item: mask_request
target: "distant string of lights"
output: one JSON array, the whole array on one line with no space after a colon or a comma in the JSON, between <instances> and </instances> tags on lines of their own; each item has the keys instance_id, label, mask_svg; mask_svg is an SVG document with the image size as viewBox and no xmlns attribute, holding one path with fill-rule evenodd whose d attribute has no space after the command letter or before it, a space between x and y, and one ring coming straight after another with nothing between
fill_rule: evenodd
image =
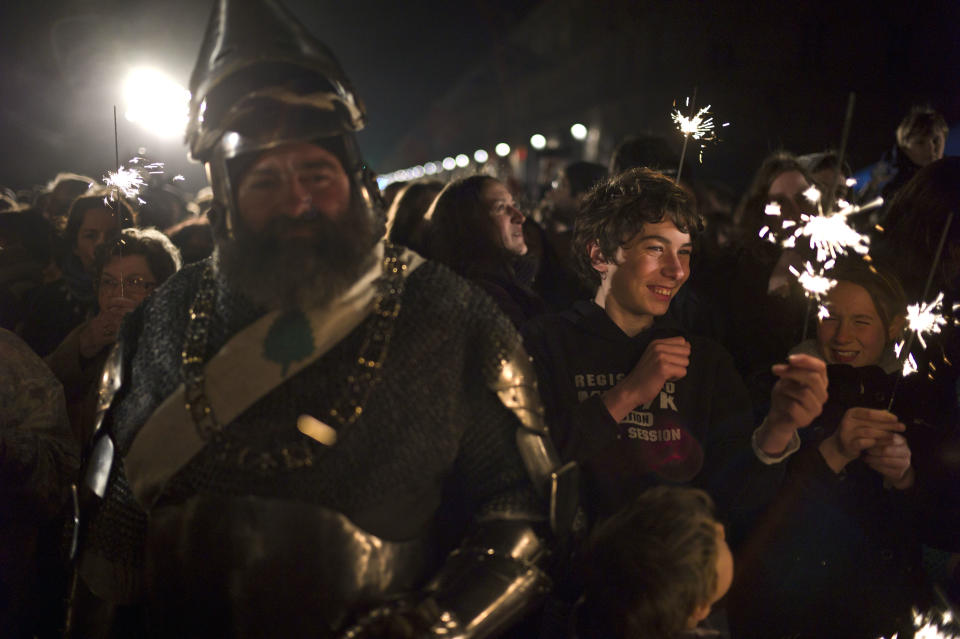
<instances>
[{"instance_id":1,"label":"distant string of lights","mask_svg":"<svg viewBox=\"0 0 960 639\"><path fill-rule=\"evenodd\" d=\"M377 177L378 186L382 189L393 182L405 182L467 168L472 162L478 166L483 166L490 160L491 154L486 150L481 148L473 152L472 157L462 153L455 156L448 156L438 161L429 161L423 164L382 174ZM579 141L585 141L589 134L588 127L580 123L575 123L570 128L570 133L573 138ZM548 141L544 134L536 133L529 137L529 143L532 148L539 151L547 147ZM514 150L507 142L499 142L494 147L494 154L501 158L507 158Z\"/></svg>"},{"instance_id":2,"label":"distant string of lights","mask_svg":"<svg viewBox=\"0 0 960 639\"><path fill-rule=\"evenodd\" d=\"M172 138L182 135L188 116L190 92L167 75L156 69L143 67L130 70L124 84L125 118L159 137ZM481 147L469 155L462 153L380 175L377 180L381 189L394 182L404 182L468 168L472 164L482 166L489 162L493 155L502 158L508 157L515 150L506 142L498 142L491 153ZM570 135L577 141L587 140L589 129L581 123L574 123L569 129ZM548 146L548 138L540 133L535 133L529 137L529 146L539 152Z\"/></svg>"}]
</instances>

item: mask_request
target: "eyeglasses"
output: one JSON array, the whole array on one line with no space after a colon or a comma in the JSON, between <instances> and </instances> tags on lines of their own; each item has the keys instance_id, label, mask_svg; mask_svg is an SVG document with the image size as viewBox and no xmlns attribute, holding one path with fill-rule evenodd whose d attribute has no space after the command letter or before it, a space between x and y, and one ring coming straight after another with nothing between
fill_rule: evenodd
<instances>
[{"instance_id":1,"label":"eyeglasses","mask_svg":"<svg viewBox=\"0 0 960 639\"><path fill-rule=\"evenodd\" d=\"M157 287L157 282L148 280L140 276L125 278L121 281L109 276L102 276L99 283L100 289L111 293L119 291L122 295L123 291L144 294L150 292Z\"/></svg>"}]
</instances>

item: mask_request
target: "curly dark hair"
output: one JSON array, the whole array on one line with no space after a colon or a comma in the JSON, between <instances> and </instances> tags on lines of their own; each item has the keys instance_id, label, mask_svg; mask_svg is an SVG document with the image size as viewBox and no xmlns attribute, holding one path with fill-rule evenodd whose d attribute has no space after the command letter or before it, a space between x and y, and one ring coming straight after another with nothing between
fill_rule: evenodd
<instances>
[{"instance_id":1,"label":"curly dark hair","mask_svg":"<svg viewBox=\"0 0 960 639\"><path fill-rule=\"evenodd\" d=\"M581 277L592 287L600 286L600 274L593 268L590 257L590 245L595 242L606 259L612 260L618 249L643 229L645 224L655 224L669 219L679 230L693 236L703 229L703 222L691 197L671 179L660 173L644 168L633 168L602 182L590 191L581 204L575 219L571 250Z\"/></svg>"}]
</instances>

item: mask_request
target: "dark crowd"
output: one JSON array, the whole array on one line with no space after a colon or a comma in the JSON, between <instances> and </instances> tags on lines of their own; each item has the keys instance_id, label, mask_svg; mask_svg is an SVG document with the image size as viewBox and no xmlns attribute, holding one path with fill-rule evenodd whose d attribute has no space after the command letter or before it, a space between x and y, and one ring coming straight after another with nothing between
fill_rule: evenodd
<instances>
[{"instance_id":1,"label":"dark crowd","mask_svg":"<svg viewBox=\"0 0 960 639\"><path fill-rule=\"evenodd\" d=\"M380 188L355 139L366 111L332 53L278 3L217 1L191 80L190 157L205 164L210 185L193 194L170 175L142 170L156 158L128 161L122 174L144 178L134 190L96 176L60 172L42 187L5 186L0 196L0 630L3 637L527 637L589 639L912 637L927 620L951 637L960 594L960 335L955 319L960 289L960 158L943 156L949 125L938 111L920 104L907 112L869 178L857 184L841 149L781 149L762 161L745 192L696 176L692 152L681 165L681 136L638 135L621 141L605 163L554 155L532 184L505 157ZM798 229L813 217L839 211L862 245L824 258ZM932 328L916 335L917 308L940 298ZM815 296L800 276L817 272L831 281Z\"/></svg>"}]
</instances>

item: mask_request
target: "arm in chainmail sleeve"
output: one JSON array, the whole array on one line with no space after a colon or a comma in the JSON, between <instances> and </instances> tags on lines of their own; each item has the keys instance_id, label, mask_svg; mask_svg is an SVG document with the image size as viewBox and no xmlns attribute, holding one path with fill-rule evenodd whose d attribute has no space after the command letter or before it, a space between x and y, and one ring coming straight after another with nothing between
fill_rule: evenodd
<instances>
[{"instance_id":1,"label":"arm in chainmail sleeve","mask_svg":"<svg viewBox=\"0 0 960 639\"><path fill-rule=\"evenodd\" d=\"M79 449L69 427L62 387L47 367L24 342L8 331L0 330L0 500L7 505L15 504L45 517L55 515L64 504L79 466Z\"/></svg>"},{"instance_id":2,"label":"arm in chainmail sleeve","mask_svg":"<svg viewBox=\"0 0 960 639\"><path fill-rule=\"evenodd\" d=\"M547 533L547 506L544 494L539 494L518 449L518 435L525 432L521 420L530 418L522 406L523 400L511 404L511 411L505 405L514 395L509 389L502 398L490 389L496 378L515 380L532 374L527 357L519 343L519 337L501 314L493 313L496 326L477 339L492 339L497 343L481 345L481 362L468 367L465 387L468 391L468 413L472 418L461 443L455 471L469 501L476 505L474 530L451 556L428 590L443 612L432 630L435 635L468 638L494 636L518 620L548 593L551 583L543 568L549 553L543 538ZM542 416L539 405L529 408ZM489 381L473 374L481 371Z\"/></svg>"}]
</instances>

